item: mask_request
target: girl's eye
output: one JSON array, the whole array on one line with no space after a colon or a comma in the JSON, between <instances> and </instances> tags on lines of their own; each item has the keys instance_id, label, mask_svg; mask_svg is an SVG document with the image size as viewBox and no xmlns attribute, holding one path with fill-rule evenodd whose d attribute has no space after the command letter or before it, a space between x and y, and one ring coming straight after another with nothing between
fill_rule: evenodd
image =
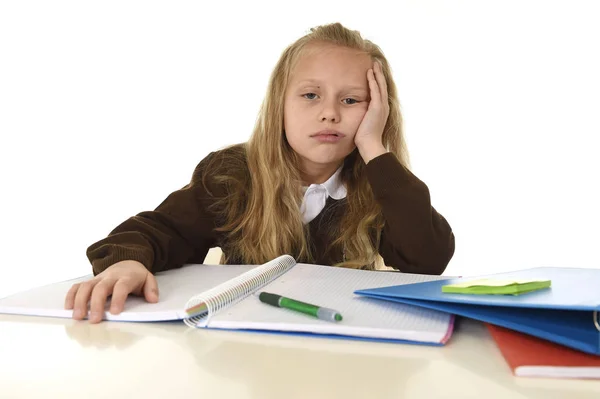
<instances>
[{"instance_id":1,"label":"girl's eye","mask_svg":"<svg viewBox=\"0 0 600 399\"><path fill-rule=\"evenodd\" d=\"M347 98L343 100L346 105L352 105L358 103L358 101L354 99L350 98ZM316 98L317 95L314 93L307 93L302 95L305 98L311 100L315 98Z\"/></svg>"}]
</instances>

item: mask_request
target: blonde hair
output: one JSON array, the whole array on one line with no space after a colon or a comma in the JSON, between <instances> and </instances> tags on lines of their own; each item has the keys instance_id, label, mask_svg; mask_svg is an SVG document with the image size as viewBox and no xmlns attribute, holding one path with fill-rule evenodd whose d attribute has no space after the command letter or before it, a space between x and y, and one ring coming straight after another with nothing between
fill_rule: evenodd
<instances>
[{"instance_id":1,"label":"blonde hair","mask_svg":"<svg viewBox=\"0 0 600 399\"><path fill-rule=\"evenodd\" d=\"M350 30L338 23L315 27L284 50L270 77L267 93L262 104L252 135L247 143L231 147L218 161L225 173L215 173L213 177L219 182L226 184L228 195L215 205L219 209L221 225L216 228L227 235L227 245L223 252L222 263L235 259L248 264L261 264L283 254L290 254L300 262L314 263L315 258L310 248L308 226L303 224L299 210L302 202L302 182L299 172L299 158L287 142L284 131L284 98L291 73L309 43L326 43L357 50L381 62L388 89L389 115L382 137L383 144L388 151L394 153L402 164L408 168L408 156L402 131L402 120L396 87L387 61L380 48L369 40L363 39L358 31ZM380 207L375 199L366 175L365 164L356 149L345 159L341 178L347 189L347 210L338 226L332 226L336 238L331 245L344 250L344 261L335 265L356 268L374 268L376 261L382 263L377 251L384 222Z\"/></svg>"}]
</instances>

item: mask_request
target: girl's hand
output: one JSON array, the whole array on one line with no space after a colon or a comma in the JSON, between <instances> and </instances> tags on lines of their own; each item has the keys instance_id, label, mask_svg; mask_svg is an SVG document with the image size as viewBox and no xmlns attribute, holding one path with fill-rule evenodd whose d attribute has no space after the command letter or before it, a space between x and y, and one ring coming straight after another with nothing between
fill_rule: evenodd
<instances>
[{"instance_id":1,"label":"girl's hand","mask_svg":"<svg viewBox=\"0 0 600 399\"><path fill-rule=\"evenodd\" d=\"M355 143L365 163L367 163L372 159L386 152L387 152L382 143L382 136L389 114L389 108L387 86L379 61L374 61L374 68L367 71L367 78L370 89L370 101L367 112L366 112L354 138Z\"/></svg>"},{"instance_id":2,"label":"girl's hand","mask_svg":"<svg viewBox=\"0 0 600 399\"><path fill-rule=\"evenodd\" d=\"M89 323L97 323L101 321L104 314L107 297L112 294L110 310L111 314L118 314L123 310L126 299L129 294L144 296L147 301L153 303L158 301L158 286L155 278L139 261L125 260L114 264L93 278L82 283L74 284L68 292L65 301L65 309L73 309L73 318L77 320L83 320L88 315L88 302L90 302L90 310Z\"/></svg>"}]
</instances>

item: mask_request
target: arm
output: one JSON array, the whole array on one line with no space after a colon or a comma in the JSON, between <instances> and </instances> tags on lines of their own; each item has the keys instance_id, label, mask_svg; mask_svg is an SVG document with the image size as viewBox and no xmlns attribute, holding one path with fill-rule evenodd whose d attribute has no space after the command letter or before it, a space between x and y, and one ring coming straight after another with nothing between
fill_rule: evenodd
<instances>
[{"instance_id":1,"label":"arm","mask_svg":"<svg viewBox=\"0 0 600 399\"><path fill-rule=\"evenodd\" d=\"M190 183L181 189L172 193L153 211L143 212L126 220L118 226L105 238L91 245L86 253L96 275L115 263L125 260L134 260L140 262L153 274L160 271L180 267L190 259L203 259L216 240L213 232L214 216L205 209L212 201L202 183L206 163L212 153L196 167Z\"/></svg>"},{"instance_id":2,"label":"arm","mask_svg":"<svg viewBox=\"0 0 600 399\"><path fill-rule=\"evenodd\" d=\"M367 175L376 199L381 206L385 222L380 241L379 251L386 265L407 273L432 274L438 275L443 273L454 253L455 247L455 239L451 228L447 221L432 207L428 187L402 165L393 153L386 153L375 157L366 164Z\"/></svg>"}]
</instances>

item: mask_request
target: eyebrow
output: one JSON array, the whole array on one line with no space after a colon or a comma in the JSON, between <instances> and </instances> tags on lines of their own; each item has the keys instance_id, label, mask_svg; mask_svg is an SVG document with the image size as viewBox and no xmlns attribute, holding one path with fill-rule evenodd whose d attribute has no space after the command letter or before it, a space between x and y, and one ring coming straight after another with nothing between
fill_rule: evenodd
<instances>
[{"instance_id":1,"label":"eyebrow","mask_svg":"<svg viewBox=\"0 0 600 399\"><path fill-rule=\"evenodd\" d=\"M308 84L314 84L318 86L316 87L321 87L318 85L322 84L322 82L318 80L314 79L306 79L301 81L300 81L295 85L298 86L302 86ZM367 87L362 86L350 85L351 86L346 86L345 89L355 90L359 90L368 91Z\"/></svg>"}]
</instances>

